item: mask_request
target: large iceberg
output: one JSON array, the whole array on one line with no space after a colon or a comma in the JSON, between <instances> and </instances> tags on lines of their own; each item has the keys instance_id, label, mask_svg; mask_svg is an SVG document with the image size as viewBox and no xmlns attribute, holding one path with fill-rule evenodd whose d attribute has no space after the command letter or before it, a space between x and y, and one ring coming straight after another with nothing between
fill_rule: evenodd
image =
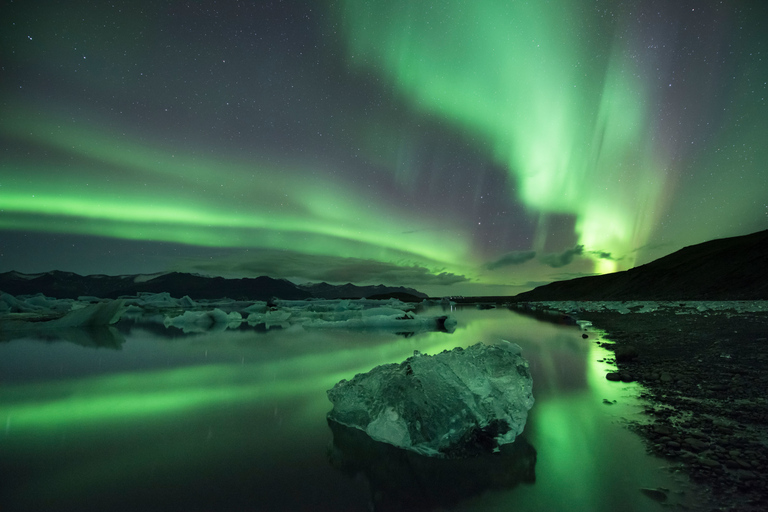
<instances>
[{"instance_id":1,"label":"large iceberg","mask_svg":"<svg viewBox=\"0 0 768 512\"><path fill-rule=\"evenodd\" d=\"M466 349L458 348L432 356L417 353L399 364L381 365L364 374L358 374L351 380L342 380L326 393L334 408L328 414L329 420L364 431L373 439L425 455L451 458L469 456L497 450L500 445L511 443L524 429L528 412L533 405L532 382L527 361L522 358L520 346L507 342L496 345L476 344Z\"/></svg>"}]
</instances>

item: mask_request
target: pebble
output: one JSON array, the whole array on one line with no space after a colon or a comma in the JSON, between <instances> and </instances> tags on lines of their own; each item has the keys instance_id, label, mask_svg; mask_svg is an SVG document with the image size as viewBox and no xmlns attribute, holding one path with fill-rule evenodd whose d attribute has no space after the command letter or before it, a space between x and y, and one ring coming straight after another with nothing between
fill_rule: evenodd
<instances>
[{"instance_id":1,"label":"pebble","mask_svg":"<svg viewBox=\"0 0 768 512\"><path fill-rule=\"evenodd\" d=\"M694 451L701 451L705 450L709 447L708 444L698 439L691 437L686 437L683 441L686 445L690 446Z\"/></svg>"},{"instance_id":2,"label":"pebble","mask_svg":"<svg viewBox=\"0 0 768 512\"><path fill-rule=\"evenodd\" d=\"M620 362L624 362L631 361L635 359L639 356L639 352L635 346L629 345L621 345L615 348L615 352L616 360Z\"/></svg>"},{"instance_id":3,"label":"pebble","mask_svg":"<svg viewBox=\"0 0 768 512\"><path fill-rule=\"evenodd\" d=\"M647 496L655 501L659 502L663 502L667 500L667 494L663 490L659 489L642 488L640 491Z\"/></svg>"}]
</instances>

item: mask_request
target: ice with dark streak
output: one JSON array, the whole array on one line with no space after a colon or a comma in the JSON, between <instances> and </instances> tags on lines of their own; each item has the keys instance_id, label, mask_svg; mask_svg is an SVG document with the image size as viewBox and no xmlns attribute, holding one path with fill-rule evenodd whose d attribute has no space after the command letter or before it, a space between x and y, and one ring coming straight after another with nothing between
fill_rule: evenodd
<instances>
[{"instance_id":1,"label":"ice with dark streak","mask_svg":"<svg viewBox=\"0 0 768 512\"><path fill-rule=\"evenodd\" d=\"M496 451L499 445L510 443L523 431L529 411L533 405L532 384L528 363L522 356L519 345L504 341L494 345L476 344L465 349L457 348L431 356L416 352L403 362L378 366L349 380L342 380L326 393L334 408L328 414L329 420L364 431L373 439L428 456L452 458L471 456L479 453Z\"/></svg>"}]
</instances>

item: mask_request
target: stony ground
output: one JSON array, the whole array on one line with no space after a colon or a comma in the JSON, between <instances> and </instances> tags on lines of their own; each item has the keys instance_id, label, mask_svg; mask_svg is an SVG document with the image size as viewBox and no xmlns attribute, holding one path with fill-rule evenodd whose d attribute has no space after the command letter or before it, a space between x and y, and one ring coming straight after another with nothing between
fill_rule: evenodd
<instances>
[{"instance_id":1,"label":"stony ground","mask_svg":"<svg viewBox=\"0 0 768 512\"><path fill-rule=\"evenodd\" d=\"M688 472L692 479L700 484L713 510L768 511L768 370L768 313L740 313L729 311L682 314L667 312L621 314L584 312L578 317L591 321L595 327L608 331L605 337L616 344L602 343L616 352L617 373L606 377L612 380L637 380L645 387L643 398L647 399L649 422L631 427L647 440L649 451L669 459L673 467Z\"/></svg>"}]
</instances>

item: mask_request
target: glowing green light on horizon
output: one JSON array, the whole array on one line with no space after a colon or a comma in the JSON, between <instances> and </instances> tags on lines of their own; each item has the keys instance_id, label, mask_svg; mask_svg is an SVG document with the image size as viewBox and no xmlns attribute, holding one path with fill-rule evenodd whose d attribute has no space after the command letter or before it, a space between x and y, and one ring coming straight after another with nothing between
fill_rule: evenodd
<instances>
[{"instance_id":1,"label":"glowing green light on horizon","mask_svg":"<svg viewBox=\"0 0 768 512\"><path fill-rule=\"evenodd\" d=\"M454 121L465 133L491 142L495 156L517 180L519 197L530 210L539 214L575 214L579 242L587 249L626 257L621 265L632 266L631 251L644 244L659 212L663 184L664 155L654 148L651 121L647 114L651 97L619 44L601 58L594 57L601 50L581 25L589 25L585 7L569 1L537 2L499 2L494 0L423 2L400 0L345 1L343 15L351 64L371 68L385 75L414 106ZM612 270L613 264L603 260L601 270Z\"/></svg>"}]
</instances>

